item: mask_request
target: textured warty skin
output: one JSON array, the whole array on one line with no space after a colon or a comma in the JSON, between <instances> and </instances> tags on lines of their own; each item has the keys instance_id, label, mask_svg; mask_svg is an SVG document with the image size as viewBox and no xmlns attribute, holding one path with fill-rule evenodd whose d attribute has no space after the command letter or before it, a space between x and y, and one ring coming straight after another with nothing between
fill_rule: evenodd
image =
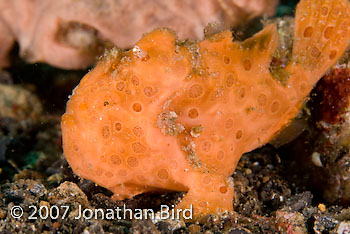
<instances>
[{"instance_id":1,"label":"textured warty skin","mask_svg":"<svg viewBox=\"0 0 350 234\"><path fill-rule=\"evenodd\" d=\"M158 29L146 34L130 51L122 52L115 49L110 51L93 70L88 73L74 91L62 120L64 154L75 173L113 191L116 199L130 198L137 194L149 191L171 190L188 192L175 208L187 208L193 205L195 215L228 211L232 211L233 187L232 174L242 154L265 144L281 130L295 116L306 97L319 79L340 57L348 45L349 31L349 4L348 0L317 1L301 0L296 9L294 42L291 61L284 71L290 75L286 86L274 79L269 70L272 55L276 47L278 38L275 25L269 25L259 33L243 42L234 41L230 32L226 31L216 34L197 43L179 42L172 31L165 29Z\"/></svg>"}]
</instances>

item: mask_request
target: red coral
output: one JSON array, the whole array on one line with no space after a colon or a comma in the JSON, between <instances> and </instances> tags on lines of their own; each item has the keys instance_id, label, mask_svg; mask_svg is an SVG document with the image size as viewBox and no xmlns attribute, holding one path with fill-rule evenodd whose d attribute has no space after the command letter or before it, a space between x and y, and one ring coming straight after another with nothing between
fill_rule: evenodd
<instances>
[{"instance_id":1,"label":"red coral","mask_svg":"<svg viewBox=\"0 0 350 234\"><path fill-rule=\"evenodd\" d=\"M342 120L342 116L347 110L348 112L350 97L350 68L335 68L332 72L328 74L320 81L316 87L316 96L314 100L315 105L314 106L313 115L317 121L323 121L330 124L340 123Z\"/></svg>"}]
</instances>

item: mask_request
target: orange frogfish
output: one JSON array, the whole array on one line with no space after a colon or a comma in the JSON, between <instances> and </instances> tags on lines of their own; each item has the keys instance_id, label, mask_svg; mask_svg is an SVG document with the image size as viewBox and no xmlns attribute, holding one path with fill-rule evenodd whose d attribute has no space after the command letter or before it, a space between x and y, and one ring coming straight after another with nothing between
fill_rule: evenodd
<instances>
[{"instance_id":1,"label":"orange frogfish","mask_svg":"<svg viewBox=\"0 0 350 234\"><path fill-rule=\"evenodd\" d=\"M296 9L294 40L291 61L284 69L288 76L287 84L282 84L271 75L269 67L278 41L278 36L275 25L269 25L252 37L242 42L234 41L229 30L211 36L200 42L177 41L174 33L167 29L157 29L147 34L129 51L111 50L81 81L68 102L66 112L62 117L63 146L65 157L76 174L112 191L116 199L130 198L141 193L169 190L188 192L174 208L181 209L192 207L195 215L221 212L233 210L233 181L231 176L242 154L263 145L273 138L296 114L309 93L321 76L340 58L347 46L350 35L350 4L348 0L301 0Z\"/></svg>"}]
</instances>

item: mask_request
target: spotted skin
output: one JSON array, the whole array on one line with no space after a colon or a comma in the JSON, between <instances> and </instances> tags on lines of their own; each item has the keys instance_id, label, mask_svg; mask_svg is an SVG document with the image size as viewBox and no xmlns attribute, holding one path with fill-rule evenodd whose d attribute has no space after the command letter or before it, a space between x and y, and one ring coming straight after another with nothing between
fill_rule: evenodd
<instances>
[{"instance_id":1,"label":"spotted skin","mask_svg":"<svg viewBox=\"0 0 350 234\"><path fill-rule=\"evenodd\" d=\"M92 71L87 74L75 90L67 105L67 109L62 118L63 146L65 155L74 172L81 177L88 179L114 192L114 199L126 199L147 191L188 191L176 208L194 207L195 216L225 211L233 211L233 182L231 176L242 154L265 144L283 128L296 114L308 94L320 78L339 58L347 47L349 36L349 2L345 0L328 0L320 1L302 0L297 7L293 50L291 62L284 70L289 77L287 85L282 84L274 79L270 72L269 67L278 39L275 25L269 25L259 33L243 42L234 42L229 31L219 33L199 42L178 42L173 32L166 29L157 29L147 34L130 50L125 52L114 49L107 54Z\"/></svg>"}]
</instances>

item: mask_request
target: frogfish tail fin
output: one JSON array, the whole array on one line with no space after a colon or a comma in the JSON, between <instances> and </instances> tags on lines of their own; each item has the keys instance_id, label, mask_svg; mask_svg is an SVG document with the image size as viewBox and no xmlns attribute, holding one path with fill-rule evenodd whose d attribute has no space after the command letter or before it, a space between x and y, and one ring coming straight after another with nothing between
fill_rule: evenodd
<instances>
[{"instance_id":1,"label":"frogfish tail fin","mask_svg":"<svg viewBox=\"0 0 350 234\"><path fill-rule=\"evenodd\" d=\"M301 0L297 6L295 18L295 26L293 47L292 56L292 60L287 69L293 75L289 81L291 86L296 85L298 77L304 81L303 86L306 94L327 71L331 67L338 61L348 46L350 37L350 2L347 0Z\"/></svg>"}]
</instances>

